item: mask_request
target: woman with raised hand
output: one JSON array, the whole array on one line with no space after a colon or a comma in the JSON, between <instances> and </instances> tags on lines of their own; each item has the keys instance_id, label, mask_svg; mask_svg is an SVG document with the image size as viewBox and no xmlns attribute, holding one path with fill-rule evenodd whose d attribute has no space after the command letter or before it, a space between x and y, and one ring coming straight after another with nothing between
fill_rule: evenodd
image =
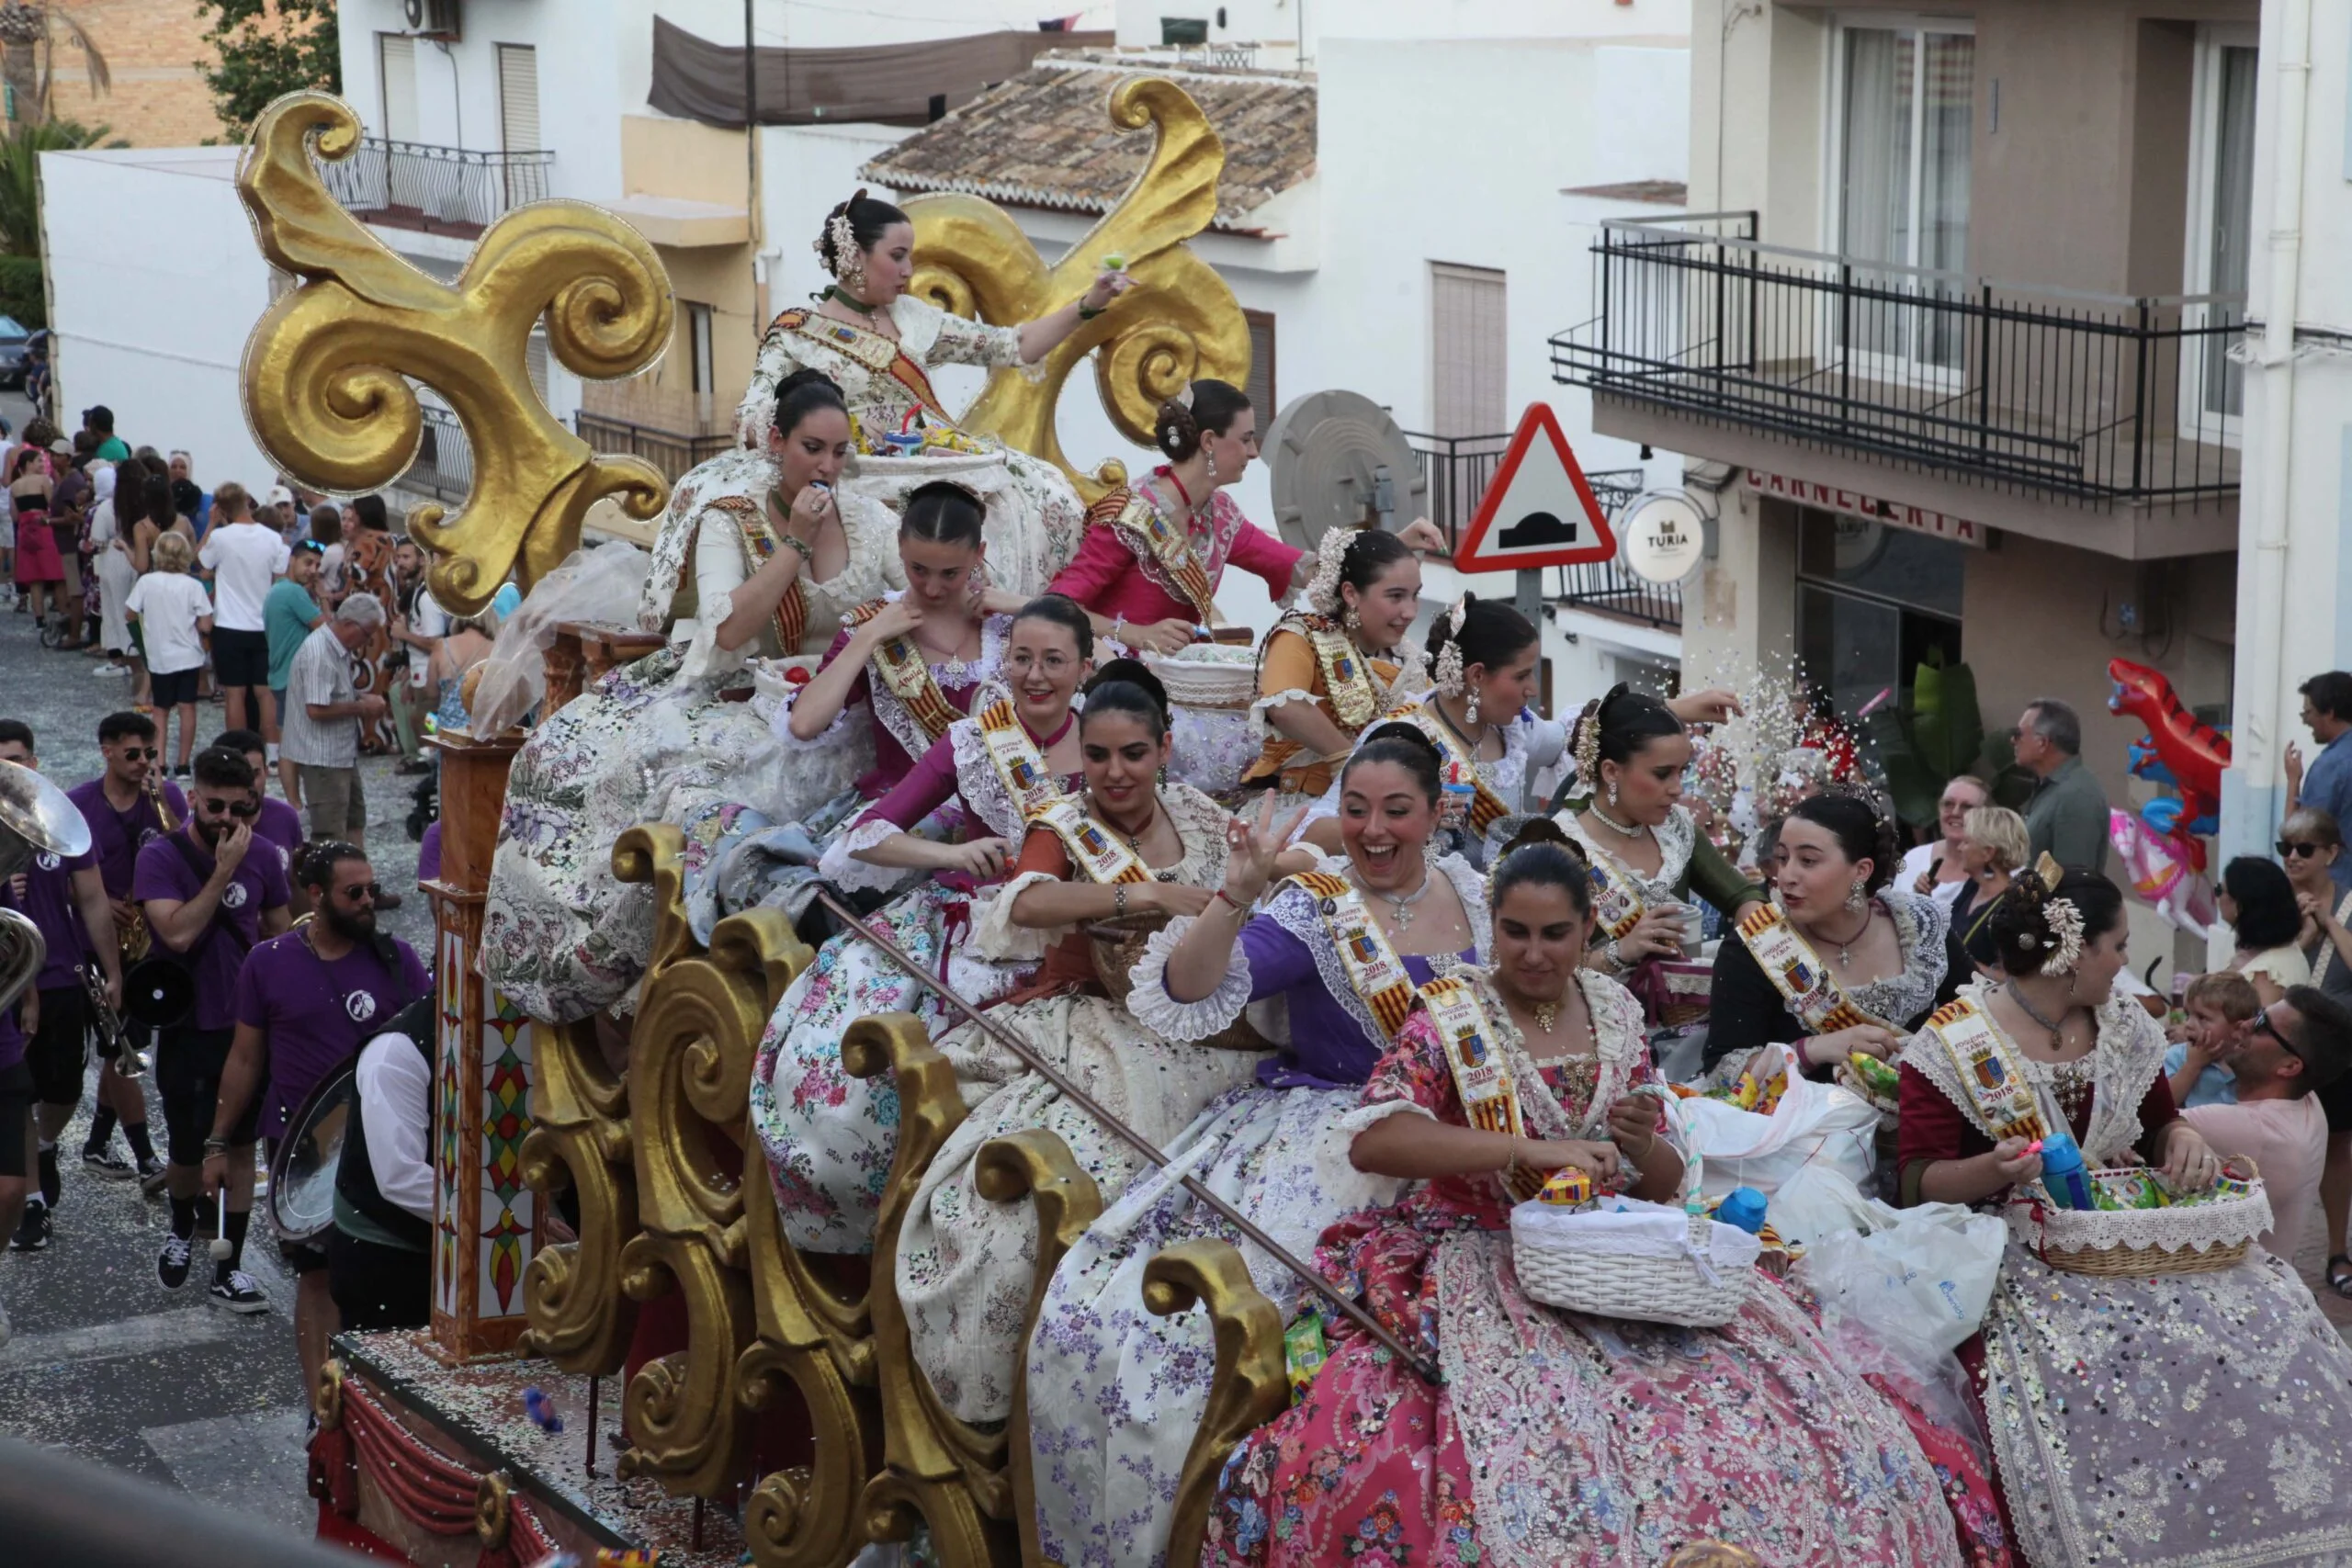
<instances>
[{"instance_id":1,"label":"woman with raised hand","mask_svg":"<svg viewBox=\"0 0 2352 1568\"><path fill-rule=\"evenodd\" d=\"M1440 809L1439 757L1413 726L1385 725L1344 761L1341 803L1344 867L1276 878L1276 864L1301 813L1279 811L1271 798L1230 826L1225 881L1202 913L1153 934L1133 973L1129 1008L1143 1025L1167 1040L1208 1040L1250 1014L1279 1049L1257 1066L1256 1082L1216 1100L1168 1150L1173 1167L1139 1175L1063 1259L1041 1307L1028 1350L1029 1438L1038 1457L1038 1516L1043 1552L1057 1561L1149 1561L1165 1547L1170 1492L1205 1404L1214 1351L1201 1314L1158 1319L1141 1308L1143 1267L1167 1243L1223 1234L1241 1246L1261 1291L1288 1302L1300 1282L1195 1203L1178 1181L1189 1170L1296 1256L1335 1218L1395 1196L1396 1182L1356 1169L1347 1153L1362 1085L1408 1021L1418 985L1483 959L1489 929L1483 882L1465 860L1428 853Z\"/></svg>"},{"instance_id":2,"label":"woman with raised hand","mask_svg":"<svg viewBox=\"0 0 2352 1568\"><path fill-rule=\"evenodd\" d=\"M1436 1388L1341 1316L1320 1313L1329 1355L1300 1403L1248 1438L1225 1465L1202 1562L1218 1567L1340 1562L1369 1542L1385 1562L1609 1565L1656 1559L1671 1547L1713 1539L1782 1563L1961 1564L1938 1473L1896 1407L1836 1359L1804 1306L1774 1279L1758 1273L1747 1304L1722 1328L1691 1329L1565 1312L1530 1298L1514 1270L1509 1213L1557 1169L1582 1169L1597 1189L1667 1203L1679 1195L1684 1166L1663 1115L1637 1001L1583 961L1594 919L1589 870L1571 845L1536 840L1504 850L1492 877L1492 972L1431 981L1363 1091L1350 1150L1358 1169L1415 1184L1396 1205L1339 1221L1323 1233L1315 1261L1326 1278L1348 1282L1374 1318L1447 1376ZM1477 1074L1480 1062L1499 1062L1507 1077Z\"/></svg>"},{"instance_id":3,"label":"woman with raised hand","mask_svg":"<svg viewBox=\"0 0 2352 1568\"><path fill-rule=\"evenodd\" d=\"M2330 1561L2352 1543L2352 1494L2339 1481L2352 1467L2352 1355L2289 1263L2256 1247L2238 1266L2210 1272L2092 1274L2054 1268L2012 1241L1977 1337L1960 1348L1971 1399L1979 1401L2017 1549L2031 1568L2190 1562L2220 1568ZM1902 1200L1998 1206L2043 1175L2036 1139L2069 1132L2090 1170L2143 1162L2177 1191L2205 1192L2222 1172L2212 1148L2177 1111L2163 1071L2164 1031L2114 980L2127 962L2124 896L2101 874L2052 867L2018 876L1991 926L2006 980L1973 982L1905 1045L1900 1058L1899 1178ZM2297 987L2257 1019L2246 1049L2263 1054L2263 1073L2325 1088L2352 1058L2352 1014L2314 989ZM2178 1208L2177 1243L2198 1247L2194 1208Z\"/></svg>"},{"instance_id":4,"label":"woman with raised hand","mask_svg":"<svg viewBox=\"0 0 2352 1568\"><path fill-rule=\"evenodd\" d=\"M1950 909L1932 897L1898 888L1890 874L1900 864L1891 818L1860 795L1834 786L1796 805L1781 826L1773 907L1758 907L1727 934L1716 955L1703 1066L1719 1080L1736 1078L1758 1047L1775 1042L1792 1044L1810 1076L1827 1077L1856 1052L1886 1060L1973 971L1951 927Z\"/></svg>"},{"instance_id":5,"label":"woman with raised hand","mask_svg":"<svg viewBox=\"0 0 2352 1568\"><path fill-rule=\"evenodd\" d=\"M644 628L676 634L670 647L607 674L531 731L512 769L484 924L485 962L495 982L532 1017L560 1022L585 1017L623 998L640 976L652 936L651 889L620 885L610 867L614 841L630 827L656 819L684 827L720 807L739 807L789 821L846 788L854 773L831 777L777 742L770 722L785 688L782 669L828 647L844 614L905 581L890 513L835 489L850 446L850 422L838 388L807 372L754 390L768 405L760 444L697 465L673 490L638 613ZM692 617L684 616L678 589L693 583Z\"/></svg>"},{"instance_id":6,"label":"woman with raised hand","mask_svg":"<svg viewBox=\"0 0 2352 1568\"><path fill-rule=\"evenodd\" d=\"M1033 982L989 1014L1156 1147L1175 1140L1211 1100L1251 1082L1264 1052L1225 1043L1196 1043L1163 1037L1103 992L1088 930L1097 923L1200 916L1227 880L1228 815L1204 794L1182 784L1157 782L1173 750L1167 695L1159 680L1135 660L1112 660L1090 684L1079 727L1085 779L1080 807L1029 825L1010 879L980 921L979 945L1008 953L1044 951L1044 967ZM1144 1166L1140 1156L984 1031L967 1023L942 1036L937 1046L954 1065L969 1112L923 1173L899 1236L896 1283L917 1359L946 1408L967 1422L1008 1419L1037 1257L1035 1210L986 1199L974 1178L974 1156L989 1140L1039 1126L1056 1133L1106 1198L1122 1191Z\"/></svg>"},{"instance_id":7,"label":"woman with raised hand","mask_svg":"<svg viewBox=\"0 0 2352 1568\"><path fill-rule=\"evenodd\" d=\"M1083 611L1057 594L1027 604L1010 621L1001 679L1004 694L952 723L899 782L831 840L812 874L847 894L883 896L914 883L868 919L969 1002L985 1005L1012 990L1035 966L1035 952L993 951L973 938L993 924L999 887L1033 822L1065 821L1085 797L1075 699L1087 678L1095 646ZM846 931L831 938L779 1001L758 1052L751 1094L753 1123L764 1144L787 1239L810 1251L863 1252L870 1248L883 1184L896 1148L898 1101L890 1084L853 1077L842 1068L841 1037L858 1018L893 1010L913 1012L936 1034L956 1017L865 938Z\"/></svg>"}]
</instances>

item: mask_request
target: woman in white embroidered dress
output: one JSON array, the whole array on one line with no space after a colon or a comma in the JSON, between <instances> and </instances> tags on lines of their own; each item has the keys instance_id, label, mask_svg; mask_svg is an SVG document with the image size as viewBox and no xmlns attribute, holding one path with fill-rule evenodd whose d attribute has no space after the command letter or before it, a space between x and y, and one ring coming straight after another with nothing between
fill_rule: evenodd
<instances>
[{"instance_id":1,"label":"woman in white embroidered dress","mask_svg":"<svg viewBox=\"0 0 2352 1568\"><path fill-rule=\"evenodd\" d=\"M982 1005L1007 994L1035 967L1035 953L983 953L974 942L1025 830L1024 804L1012 787L1018 773L1034 805L1080 787L1080 739L1072 704L1091 658L1091 633L1082 611L1065 598L1046 595L1012 619L1002 679L1009 694L955 722L898 784L828 844L815 874L849 894L888 893L914 871L925 877L869 919L967 1000ZM870 1249L880 1197L896 1148L897 1104L892 1086L848 1076L841 1062L841 1037L858 1018L892 1010L912 1011L935 1033L955 1017L869 942L844 931L823 943L814 963L780 998L759 1048L751 1092L753 1122L763 1143L786 1235L797 1247L822 1252L862 1253ZM913 831L927 821L943 839Z\"/></svg>"},{"instance_id":2,"label":"woman in white embroidered dress","mask_svg":"<svg viewBox=\"0 0 2352 1568\"><path fill-rule=\"evenodd\" d=\"M1082 298L1020 326L990 326L950 312L906 292L915 274L913 225L904 211L860 192L833 209L813 248L834 281L813 308L786 310L771 325L760 352L761 369L778 374L795 365L820 369L839 381L858 423L862 457L845 483L897 509L913 490L938 478L953 478L984 498L992 570L998 583L1020 598L1042 592L1079 548L1085 509L1067 476L1047 461L995 444L963 438L928 380L931 369L944 363L1030 369L1133 285L1125 273L1101 272Z\"/></svg>"},{"instance_id":3,"label":"woman in white embroidered dress","mask_svg":"<svg viewBox=\"0 0 2352 1568\"><path fill-rule=\"evenodd\" d=\"M1439 758L1419 728L1387 725L1343 763L1344 874L1314 872L1284 880L1258 915L1248 919L1295 825L1263 801L1254 824L1233 824L1225 884L1204 913L1153 935L1134 972L1129 1006L1143 1024L1167 1039L1205 1039L1233 1025L1250 1003L1281 1054L1259 1066L1256 1083L1216 1100L1169 1149L1172 1166L1139 1176L1079 1241L1057 1270L1028 1347L1028 1406L1042 1551L1057 1562L1151 1562L1164 1551L1175 1483L1205 1404L1215 1355L1202 1314L1156 1318L1143 1306L1142 1269L1166 1244L1225 1230L1179 1183L1193 1173L1296 1257L1335 1219L1396 1196L1397 1182L1357 1171L1347 1155L1362 1085L1408 1018L1413 987L1483 955L1489 931L1482 879L1460 856L1427 857L1439 816ZM1259 1288L1279 1302L1293 1300L1300 1281L1236 1235Z\"/></svg>"},{"instance_id":4,"label":"woman in white embroidered dress","mask_svg":"<svg viewBox=\"0 0 2352 1568\"><path fill-rule=\"evenodd\" d=\"M761 444L707 461L679 481L662 525L639 619L647 629L679 633L671 647L608 674L531 732L511 769L483 926L484 962L494 983L533 1018L574 1021L618 1002L639 978L651 939L652 889L618 884L609 867L613 843L627 828L653 819L684 826L724 801L789 817L798 811L807 778L769 731L782 682L758 680L768 661L820 652L846 610L904 581L887 510L835 488L851 446L850 420L838 389L822 376L804 371L779 381L756 378L746 399L764 407ZM692 621L676 616L673 597L690 565L698 592ZM752 701L727 700L751 687Z\"/></svg>"},{"instance_id":5,"label":"woman in white embroidered dress","mask_svg":"<svg viewBox=\"0 0 2352 1568\"><path fill-rule=\"evenodd\" d=\"M898 552L907 588L865 603L843 615L813 675L789 692L772 723L786 763L834 793L821 797L804 786L798 818L779 818L742 803L717 807L690 828L688 910L700 935L722 915L754 907L780 908L797 921L808 912L824 853L837 833L855 828L861 814L899 784L956 720L976 710L977 695L1001 669L1012 617L1023 603L986 584L982 509L978 499L956 482L940 480L911 494L898 525ZM886 892L912 879L900 874L868 885ZM922 827L927 837L947 837L952 823Z\"/></svg>"},{"instance_id":6,"label":"woman in white embroidered dress","mask_svg":"<svg viewBox=\"0 0 2352 1568\"><path fill-rule=\"evenodd\" d=\"M1993 1452L2014 1542L2030 1568L2076 1568L2124 1563L2229 1568L2346 1562L2352 1538L2352 1354L2289 1263L2256 1246L2237 1267L2204 1273L2106 1276L2055 1269L2012 1243L1977 1337L1960 1348ZM2127 961L2123 896L2103 875L2073 869L2054 885L2032 873L2018 876L1990 920L2006 981L1977 980L1901 1054L1900 1169L1903 1201L1998 1204L2042 1175L2041 1157L2025 1137L1996 1138L1985 1100L2021 1084L2044 1130L2072 1132L2089 1169L2144 1160L2181 1190L2209 1190L2221 1169L2213 1150L2177 1110L2161 1066L2166 1045L2160 1025L2112 983ZM2323 1088L2352 1055L2352 1014L2306 988L2260 1016L2248 1048L2296 1058Z\"/></svg>"},{"instance_id":7,"label":"woman in white embroidered dress","mask_svg":"<svg viewBox=\"0 0 2352 1568\"><path fill-rule=\"evenodd\" d=\"M1487 860L1489 829L1522 811L1529 777L1555 760L1564 747L1565 728L1535 715L1528 705L1537 694L1540 644L1535 626L1510 604L1465 594L1450 610L1438 615L1429 633L1427 652L1435 678L1435 689L1420 703L1395 716L1421 728L1441 752L1446 796L1440 846L1484 867ZM1327 854L1340 848L1339 788L1336 782L1310 809L1301 838Z\"/></svg>"},{"instance_id":8,"label":"woman in white embroidered dress","mask_svg":"<svg viewBox=\"0 0 2352 1568\"><path fill-rule=\"evenodd\" d=\"M1078 869L1061 835L1045 824L1031 827L1012 878L989 908L981 940L1000 951L1035 951L1053 938L1037 980L990 1014L1155 1146L1165 1146L1216 1096L1252 1081L1263 1052L1170 1042L1102 992L1084 925L1147 911L1197 916L1226 879L1227 814L1205 795L1182 784L1154 784L1174 750L1164 687L1136 660L1115 660L1088 687L1080 723L1087 811L1149 870L1150 881L1108 884ZM1035 1273L1036 1240L1034 1209L983 1199L973 1178L973 1157L988 1140L1037 1126L1055 1132L1105 1195L1121 1192L1143 1165L1134 1150L978 1028L966 1023L940 1040L971 1111L924 1172L899 1238L896 1281L918 1359L947 1410L967 1422L1008 1419Z\"/></svg>"},{"instance_id":9,"label":"woman in white embroidered dress","mask_svg":"<svg viewBox=\"0 0 2352 1568\"><path fill-rule=\"evenodd\" d=\"M1593 919L1589 870L1569 846L1540 842L1511 847L1493 874L1493 975L1433 986L1366 1086L1350 1154L1355 1165L1417 1183L1396 1205L1340 1222L1324 1233L1316 1261L1327 1277L1347 1282L1378 1321L1443 1371L1436 1389L1342 1317L1323 1310L1331 1352L1299 1404L1248 1438L1225 1466L1204 1561L1219 1568L1338 1563L1363 1553L1380 1562L1547 1568L1655 1561L1684 1543L1719 1539L1776 1563L1960 1565L1935 1469L1898 1412L1858 1373L1841 1369L1799 1301L1767 1275L1732 1323L1700 1331L1559 1311L1529 1298L1514 1271L1508 1215L1555 1170L1573 1167L1641 1199L1670 1202L1680 1190L1684 1162L1662 1124L1651 1065L1639 1005L1622 987L1580 964ZM1458 1042L1476 1039L1498 1055L1516 1119L1486 1101L1474 1116L1454 1066Z\"/></svg>"}]
</instances>

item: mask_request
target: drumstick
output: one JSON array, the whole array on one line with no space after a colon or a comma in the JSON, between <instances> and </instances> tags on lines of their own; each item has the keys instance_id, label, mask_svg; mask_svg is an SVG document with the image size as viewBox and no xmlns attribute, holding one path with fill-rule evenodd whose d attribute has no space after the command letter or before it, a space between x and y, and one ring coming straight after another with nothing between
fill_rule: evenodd
<instances>
[{"instance_id":1,"label":"drumstick","mask_svg":"<svg viewBox=\"0 0 2352 1568\"><path fill-rule=\"evenodd\" d=\"M225 1234L226 1221L226 1182L215 1203L218 1219L218 1235L209 1245L209 1254L214 1260L226 1260L232 1256L233 1248Z\"/></svg>"},{"instance_id":2,"label":"drumstick","mask_svg":"<svg viewBox=\"0 0 2352 1568\"><path fill-rule=\"evenodd\" d=\"M1169 1156L1038 1055L1026 1042L938 982L892 940L877 931L820 885L816 898L851 930L878 949L910 978L1015 1055L1070 1101L1158 1168L1170 1165ZM1432 1387L1443 1387L1445 1379L1433 1359L1414 1354L1351 1295L1338 1289L1306 1261L1299 1259L1192 1174L1182 1177L1180 1185L1296 1277Z\"/></svg>"}]
</instances>

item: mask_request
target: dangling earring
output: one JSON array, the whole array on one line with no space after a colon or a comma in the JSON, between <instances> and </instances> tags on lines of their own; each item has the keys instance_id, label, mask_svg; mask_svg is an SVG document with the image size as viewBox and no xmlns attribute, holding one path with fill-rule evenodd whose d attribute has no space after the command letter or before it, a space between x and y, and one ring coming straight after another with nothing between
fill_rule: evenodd
<instances>
[{"instance_id":1,"label":"dangling earring","mask_svg":"<svg viewBox=\"0 0 2352 1568\"><path fill-rule=\"evenodd\" d=\"M1169 783L1168 766L1163 762L1157 771L1157 784L1159 787L1164 789Z\"/></svg>"},{"instance_id":2,"label":"dangling earring","mask_svg":"<svg viewBox=\"0 0 2352 1568\"><path fill-rule=\"evenodd\" d=\"M1617 807L1619 798L1618 784L1612 779L1607 785L1607 796L1609 805L1612 809Z\"/></svg>"},{"instance_id":3,"label":"dangling earring","mask_svg":"<svg viewBox=\"0 0 2352 1568\"><path fill-rule=\"evenodd\" d=\"M1357 610L1351 606L1345 611L1342 619L1344 629L1352 634L1360 630L1362 626L1361 618Z\"/></svg>"},{"instance_id":4,"label":"dangling earring","mask_svg":"<svg viewBox=\"0 0 2352 1568\"><path fill-rule=\"evenodd\" d=\"M1213 449L1204 441L1202 448L1206 463L1206 475L1213 487L1217 479L1217 467L1215 460Z\"/></svg>"},{"instance_id":5,"label":"dangling earring","mask_svg":"<svg viewBox=\"0 0 2352 1568\"><path fill-rule=\"evenodd\" d=\"M1851 885L1849 895L1845 902L1847 909L1850 912L1858 912L1864 908L1867 903L1864 880L1857 878Z\"/></svg>"},{"instance_id":6,"label":"dangling earring","mask_svg":"<svg viewBox=\"0 0 2352 1568\"><path fill-rule=\"evenodd\" d=\"M1474 687L1468 691L1465 716L1465 722L1474 726L1479 722L1479 697L1477 690Z\"/></svg>"}]
</instances>

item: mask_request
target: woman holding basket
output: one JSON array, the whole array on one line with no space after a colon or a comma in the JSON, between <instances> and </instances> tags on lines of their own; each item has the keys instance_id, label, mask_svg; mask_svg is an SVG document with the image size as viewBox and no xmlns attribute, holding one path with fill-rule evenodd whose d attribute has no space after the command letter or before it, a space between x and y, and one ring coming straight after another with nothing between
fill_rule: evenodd
<instances>
[{"instance_id":1,"label":"woman holding basket","mask_svg":"<svg viewBox=\"0 0 2352 1568\"><path fill-rule=\"evenodd\" d=\"M1902 1052L1899 1166L1903 1200L1983 1204L2030 1199L2009 1212L2014 1235L2038 1239L2009 1247L1979 1337L1963 1346L2020 1556L2034 1568L2162 1563L2207 1567L2345 1561L2352 1533L2352 1356L2287 1262L2243 1244L2267 1222L2267 1204L2223 1196L2161 1210L2060 1207L2051 1187L2075 1195L2061 1164L2045 1170L2043 1143L2069 1134L2088 1172L2145 1161L2172 1197L2211 1194L2222 1168L2199 1134L2178 1115L2162 1069L2163 1032L2113 981L2126 960L2122 897L2102 875L2044 868L2018 877L1990 919L2006 982L1970 984ZM2315 1088L2340 1074L2352 1046L2352 1015L2305 987L2256 1020L2251 1048L2282 1051L2310 1069ZM2216 1253L2244 1260L2216 1268Z\"/></svg>"},{"instance_id":2,"label":"woman holding basket","mask_svg":"<svg viewBox=\"0 0 2352 1568\"><path fill-rule=\"evenodd\" d=\"M1364 1088L1350 1155L1359 1170L1422 1182L1396 1205L1340 1221L1324 1233L1316 1261L1327 1277L1346 1281L1384 1325L1442 1368L1447 1385L1435 1389L1343 1319L1324 1318L1335 1342L1302 1403L1245 1440L1226 1466L1203 1561L1211 1565L1333 1563L1372 1545L1386 1562L1550 1565L1660 1562L1679 1545L1711 1539L1744 1547L1771 1563L1960 1563L1937 1472L1896 1407L1838 1361L1792 1295L1759 1273L1746 1304L1723 1328L1690 1329L1560 1311L1530 1298L1514 1266L1509 1215L1555 1168L1576 1168L1639 1199L1671 1200L1682 1186L1683 1159L1668 1139L1634 998L1582 963L1594 918L1588 866L1564 843L1522 841L1502 854L1492 880L1492 975L1433 980Z\"/></svg>"}]
</instances>

